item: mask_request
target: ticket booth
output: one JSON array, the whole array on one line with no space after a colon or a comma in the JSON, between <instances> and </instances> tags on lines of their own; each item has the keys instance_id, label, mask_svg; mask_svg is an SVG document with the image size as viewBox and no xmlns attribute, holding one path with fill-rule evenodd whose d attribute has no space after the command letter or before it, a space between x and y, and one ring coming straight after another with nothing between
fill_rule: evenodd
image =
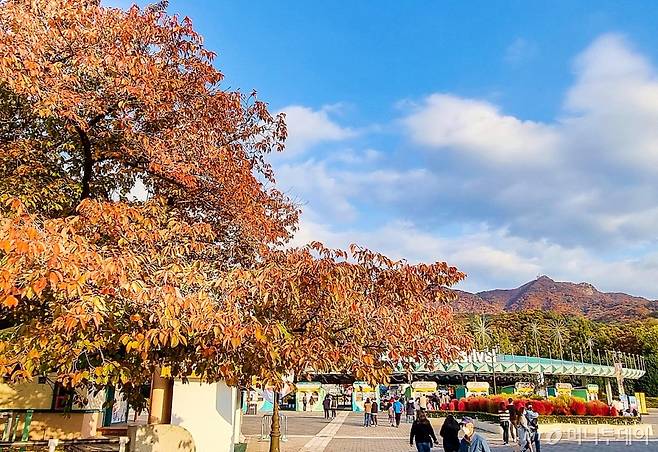
<instances>
[{"instance_id":1,"label":"ticket booth","mask_svg":"<svg viewBox=\"0 0 658 452\"><path fill-rule=\"evenodd\" d=\"M516 382L514 386L514 394L518 396L524 397L528 397L533 395L535 391L535 385L531 382Z\"/></svg>"},{"instance_id":2,"label":"ticket booth","mask_svg":"<svg viewBox=\"0 0 658 452\"><path fill-rule=\"evenodd\" d=\"M488 396L490 392L490 386L488 382L466 382L466 397L477 396Z\"/></svg>"},{"instance_id":3,"label":"ticket booth","mask_svg":"<svg viewBox=\"0 0 658 452\"><path fill-rule=\"evenodd\" d=\"M353 384L352 401L352 411L357 412L364 412L364 404L367 399L379 405L380 401L379 392L377 386L374 387L364 382L356 382Z\"/></svg>"},{"instance_id":4,"label":"ticket booth","mask_svg":"<svg viewBox=\"0 0 658 452\"><path fill-rule=\"evenodd\" d=\"M429 381L416 381L406 388L405 396L414 400L424 395L427 397L437 391L437 383Z\"/></svg>"},{"instance_id":5,"label":"ticket booth","mask_svg":"<svg viewBox=\"0 0 658 452\"><path fill-rule=\"evenodd\" d=\"M599 400L599 386L596 384L588 384L586 387L587 395L587 399L588 401Z\"/></svg>"},{"instance_id":6,"label":"ticket booth","mask_svg":"<svg viewBox=\"0 0 658 452\"><path fill-rule=\"evenodd\" d=\"M326 393L321 383L319 382L300 382L296 384L296 392L295 397L296 411L323 412L323 405L322 403L325 397Z\"/></svg>"}]
</instances>

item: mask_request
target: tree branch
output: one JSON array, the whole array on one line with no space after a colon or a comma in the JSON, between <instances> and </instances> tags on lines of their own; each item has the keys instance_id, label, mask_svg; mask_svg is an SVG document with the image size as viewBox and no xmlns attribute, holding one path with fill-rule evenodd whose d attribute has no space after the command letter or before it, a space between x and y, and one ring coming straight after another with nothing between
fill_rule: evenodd
<instances>
[{"instance_id":1,"label":"tree branch","mask_svg":"<svg viewBox=\"0 0 658 452\"><path fill-rule=\"evenodd\" d=\"M89 198L91 194L90 189L90 183L92 176L94 162L91 147L91 143L87 134L83 129L76 125L75 128L79 135L83 150L83 162L82 187L81 200Z\"/></svg>"}]
</instances>

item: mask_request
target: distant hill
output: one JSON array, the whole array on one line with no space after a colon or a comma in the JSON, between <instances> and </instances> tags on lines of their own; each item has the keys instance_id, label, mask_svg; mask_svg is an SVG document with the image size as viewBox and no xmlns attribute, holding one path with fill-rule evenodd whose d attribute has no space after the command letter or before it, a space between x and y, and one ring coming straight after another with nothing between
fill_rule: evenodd
<instances>
[{"instance_id":1,"label":"distant hill","mask_svg":"<svg viewBox=\"0 0 658 452\"><path fill-rule=\"evenodd\" d=\"M658 314L658 301L633 296L621 293L606 293L598 291L594 286L588 283L557 282L546 276L542 276L515 289L504 289L485 291L473 294L468 292L458 291L458 299L454 304L455 311L465 313L494 313L529 310L548 310L568 314L581 314L591 319L604 321L617 320L640 319Z\"/></svg>"}]
</instances>

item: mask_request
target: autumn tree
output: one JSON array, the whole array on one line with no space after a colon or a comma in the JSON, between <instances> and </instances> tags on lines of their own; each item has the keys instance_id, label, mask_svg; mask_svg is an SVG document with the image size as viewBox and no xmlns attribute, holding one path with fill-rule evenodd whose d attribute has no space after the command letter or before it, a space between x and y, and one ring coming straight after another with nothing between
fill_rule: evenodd
<instances>
[{"instance_id":1,"label":"autumn tree","mask_svg":"<svg viewBox=\"0 0 658 452\"><path fill-rule=\"evenodd\" d=\"M297 227L298 209L274 187L274 176L265 156L273 150L282 150L286 132L283 116L272 116L255 95L222 89L222 74L213 66L214 54L206 49L189 20L167 15L162 8L119 10L80 0L5 0L0 5L0 311L4 328L0 345L0 374L15 382L46 374L67 386L101 388L114 384L130 395L159 368L168 366L174 379L196 374L208 382L226 380L231 384L280 383L283 374L340 370L371 381L383 381L395 366L451 359L466 343L451 318L449 287L465 276L445 263L410 265L358 247L345 251L327 249L317 243L298 249L283 248ZM142 196L132 196L142 186Z\"/></svg>"}]
</instances>

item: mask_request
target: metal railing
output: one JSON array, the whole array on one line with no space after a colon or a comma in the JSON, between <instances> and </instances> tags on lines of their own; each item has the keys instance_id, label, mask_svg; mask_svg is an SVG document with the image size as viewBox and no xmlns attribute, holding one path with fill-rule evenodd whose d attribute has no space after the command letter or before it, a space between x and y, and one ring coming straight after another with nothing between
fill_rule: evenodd
<instances>
[{"instance_id":1,"label":"metal railing","mask_svg":"<svg viewBox=\"0 0 658 452\"><path fill-rule=\"evenodd\" d=\"M21 421L21 416L22 414L23 427L20 436L22 441L29 440L29 431L33 414L33 410L26 410L25 412L7 411L0 412L0 418L3 422L4 426L1 439L4 442L12 442L16 440L18 426Z\"/></svg>"},{"instance_id":2,"label":"metal railing","mask_svg":"<svg viewBox=\"0 0 658 452\"><path fill-rule=\"evenodd\" d=\"M264 414L261 423L261 429L260 440L262 441L269 440L270 436L272 419L272 414ZM288 437L288 425L287 416L279 413L279 418L281 434L281 441L287 441Z\"/></svg>"}]
</instances>

